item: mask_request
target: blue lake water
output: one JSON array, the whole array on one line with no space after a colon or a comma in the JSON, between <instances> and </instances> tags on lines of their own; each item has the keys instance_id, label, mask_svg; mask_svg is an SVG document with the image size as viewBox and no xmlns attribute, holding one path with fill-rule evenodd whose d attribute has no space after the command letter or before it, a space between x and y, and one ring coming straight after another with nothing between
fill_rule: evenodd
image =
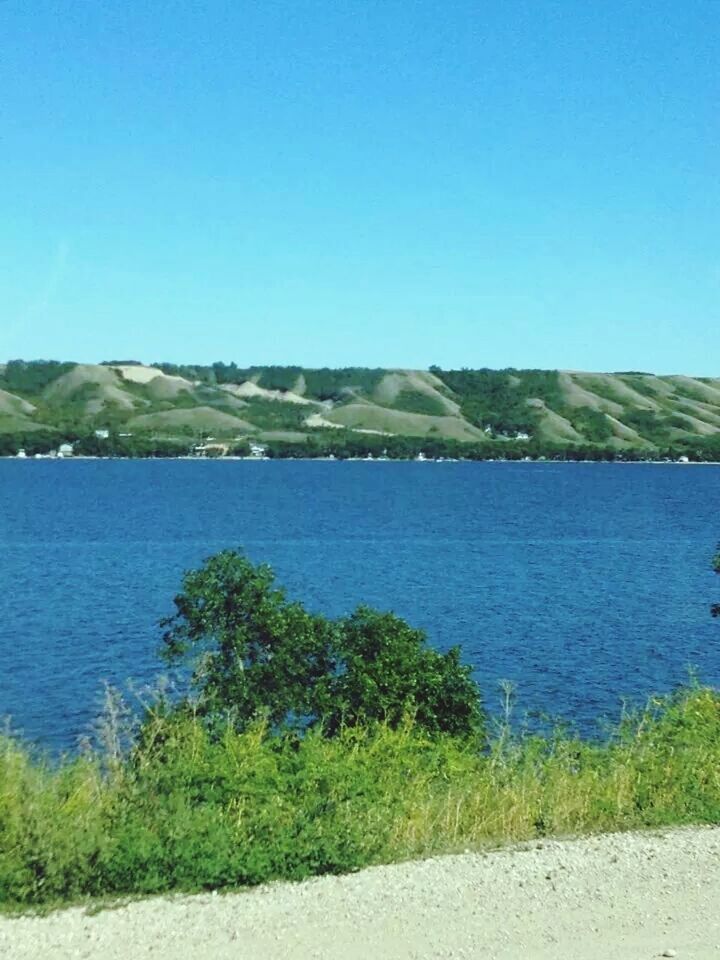
<instances>
[{"instance_id":1,"label":"blue lake water","mask_svg":"<svg viewBox=\"0 0 720 960\"><path fill-rule=\"evenodd\" d=\"M598 464L136 461L0 462L0 709L28 739L55 750L73 746L97 716L102 681L146 683L163 671L157 657L158 619L170 612L183 572L222 548L242 547L253 560L271 562L290 595L331 616L346 613L360 603L393 610L424 630L439 649L458 643L473 666L491 711L500 705L498 680L509 679L517 686L519 712L536 711L567 717L590 731L603 716L618 717L622 697L640 699L683 682L692 664L705 682L720 683L720 624L709 617L709 604L720 597L720 582L708 565L720 532L720 467Z\"/></svg>"}]
</instances>

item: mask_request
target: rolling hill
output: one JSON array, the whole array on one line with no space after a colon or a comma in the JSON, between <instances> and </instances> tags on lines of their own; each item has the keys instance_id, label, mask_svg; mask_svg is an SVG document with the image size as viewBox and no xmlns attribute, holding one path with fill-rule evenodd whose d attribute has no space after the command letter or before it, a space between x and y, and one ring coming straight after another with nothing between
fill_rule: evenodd
<instances>
[{"instance_id":1,"label":"rolling hill","mask_svg":"<svg viewBox=\"0 0 720 960\"><path fill-rule=\"evenodd\" d=\"M274 439L283 437L294 440L332 434L401 437L474 443L535 442L569 447L594 446L620 451L661 449L676 443L707 440L720 435L720 379L632 372L614 373L525 370L390 370L359 368L242 367L219 363L210 366L144 365L132 362L93 364L12 361L0 366L0 433L22 434L45 429L63 435L101 430L168 438Z\"/></svg>"}]
</instances>

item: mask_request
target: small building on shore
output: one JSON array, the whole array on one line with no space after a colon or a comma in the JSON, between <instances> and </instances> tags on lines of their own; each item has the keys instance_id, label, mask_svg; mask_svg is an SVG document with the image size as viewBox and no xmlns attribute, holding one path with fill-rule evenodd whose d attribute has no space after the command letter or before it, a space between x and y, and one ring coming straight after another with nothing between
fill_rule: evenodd
<instances>
[{"instance_id":1,"label":"small building on shore","mask_svg":"<svg viewBox=\"0 0 720 960\"><path fill-rule=\"evenodd\" d=\"M207 458L210 457L223 457L228 455L229 451L229 445L217 442L207 442L197 445L192 449L195 456Z\"/></svg>"}]
</instances>

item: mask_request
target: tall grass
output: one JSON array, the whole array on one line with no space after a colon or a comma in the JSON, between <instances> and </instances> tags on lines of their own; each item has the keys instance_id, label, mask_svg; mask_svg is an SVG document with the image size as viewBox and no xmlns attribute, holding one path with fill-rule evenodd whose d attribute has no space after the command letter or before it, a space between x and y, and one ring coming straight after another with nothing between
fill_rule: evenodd
<instances>
[{"instance_id":1,"label":"tall grass","mask_svg":"<svg viewBox=\"0 0 720 960\"><path fill-rule=\"evenodd\" d=\"M240 735L229 728L212 737L197 718L152 715L129 753L95 752L53 765L36 759L9 737L0 741L0 903L5 909L99 897L229 887L353 870L364 865L546 836L720 820L720 696L710 689L692 688L651 702L643 712L622 722L603 743L586 742L560 733L548 736L516 736L503 727L483 752L448 738L427 739L409 721L395 732L381 725L347 730L334 740L313 732L301 739L273 736L261 724Z\"/></svg>"}]
</instances>

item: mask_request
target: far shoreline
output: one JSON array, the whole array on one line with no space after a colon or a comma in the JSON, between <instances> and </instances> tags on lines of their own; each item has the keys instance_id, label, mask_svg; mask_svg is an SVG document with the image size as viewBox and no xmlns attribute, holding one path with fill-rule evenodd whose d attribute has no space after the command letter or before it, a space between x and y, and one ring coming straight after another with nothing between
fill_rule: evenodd
<instances>
[{"instance_id":1,"label":"far shoreline","mask_svg":"<svg viewBox=\"0 0 720 960\"><path fill-rule=\"evenodd\" d=\"M686 467L691 466L720 466L720 461L710 460L651 460L631 459L625 460L599 459L501 458L426 458L420 461L415 457L376 458L368 457L255 457L229 456L213 457L183 456L138 456L134 457L77 455L60 457L42 456L29 456L25 457L0 455L0 461L39 462L141 462L145 461L164 462L172 461L189 462L244 462L267 463L312 462L339 463L382 463L453 464L461 463L466 464L479 463L541 465L637 465Z\"/></svg>"}]
</instances>

